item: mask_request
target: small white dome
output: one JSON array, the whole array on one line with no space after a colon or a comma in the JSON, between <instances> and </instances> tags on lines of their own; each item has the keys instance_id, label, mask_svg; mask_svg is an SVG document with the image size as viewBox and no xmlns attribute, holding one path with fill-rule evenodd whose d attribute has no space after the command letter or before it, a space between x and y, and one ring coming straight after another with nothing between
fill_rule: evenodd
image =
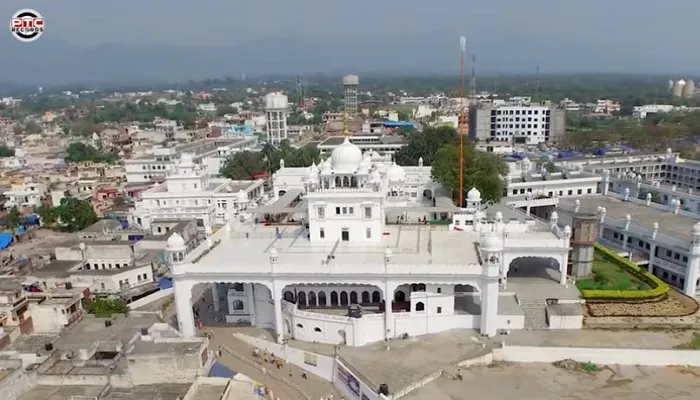
<instances>
[{"instance_id":1,"label":"small white dome","mask_svg":"<svg viewBox=\"0 0 700 400\"><path fill-rule=\"evenodd\" d=\"M185 241L179 233L175 232L167 239L166 245L167 249L173 251L180 251L186 249L186 245Z\"/></svg>"},{"instance_id":2,"label":"small white dome","mask_svg":"<svg viewBox=\"0 0 700 400\"><path fill-rule=\"evenodd\" d=\"M481 249L487 251L498 251L502 250L502 245L501 240L498 236L490 234L492 235L486 235L481 239L480 246Z\"/></svg>"},{"instance_id":3,"label":"small white dome","mask_svg":"<svg viewBox=\"0 0 700 400\"><path fill-rule=\"evenodd\" d=\"M243 190L239 190L236 195L236 201L239 202L246 202L249 200L247 195Z\"/></svg>"},{"instance_id":4,"label":"small white dome","mask_svg":"<svg viewBox=\"0 0 700 400\"><path fill-rule=\"evenodd\" d=\"M330 174L332 169L331 170L331 165L329 161L327 160L325 160L320 163L320 169L322 174Z\"/></svg>"},{"instance_id":5,"label":"small white dome","mask_svg":"<svg viewBox=\"0 0 700 400\"><path fill-rule=\"evenodd\" d=\"M331 155L331 164L333 169L348 171L355 171L361 162L362 162L363 158L362 152L359 147L350 142L346 135L344 142L334 150Z\"/></svg>"},{"instance_id":6,"label":"small white dome","mask_svg":"<svg viewBox=\"0 0 700 400\"><path fill-rule=\"evenodd\" d=\"M319 169L315 162L313 162L310 168L310 169L316 173L320 172L319 171Z\"/></svg>"},{"instance_id":7,"label":"small white dome","mask_svg":"<svg viewBox=\"0 0 700 400\"><path fill-rule=\"evenodd\" d=\"M394 162L387 170L386 173L387 179L390 181L404 181L406 177L406 173L403 167L402 167L398 165Z\"/></svg>"},{"instance_id":8,"label":"small white dome","mask_svg":"<svg viewBox=\"0 0 700 400\"><path fill-rule=\"evenodd\" d=\"M308 181L313 181L317 180L318 174L318 172L313 168L314 166L308 168L305 174L305 179Z\"/></svg>"},{"instance_id":9,"label":"small white dome","mask_svg":"<svg viewBox=\"0 0 700 400\"><path fill-rule=\"evenodd\" d=\"M479 190L474 187L471 187L473 188L469 190L467 194L467 201L481 201L481 194Z\"/></svg>"}]
</instances>

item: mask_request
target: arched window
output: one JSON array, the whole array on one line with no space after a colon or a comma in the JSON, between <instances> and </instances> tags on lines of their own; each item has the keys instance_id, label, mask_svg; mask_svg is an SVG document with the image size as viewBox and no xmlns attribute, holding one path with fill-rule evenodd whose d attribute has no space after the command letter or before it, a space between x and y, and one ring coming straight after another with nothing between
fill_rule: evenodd
<instances>
[{"instance_id":1,"label":"arched window","mask_svg":"<svg viewBox=\"0 0 700 400\"><path fill-rule=\"evenodd\" d=\"M316 332L322 332L321 328L317 327L315 327L314 330Z\"/></svg>"},{"instance_id":2,"label":"arched window","mask_svg":"<svg viewBox=\"0 0 700 400\"><path fill-rule=\"evenodd\" d=\"M350 294L350 304L358 304L358 296L357 292L353 291Z\"/></svg>"},{"instance_id":3,"label":"arched window","mask_svg":"<svg viewBox=\"0 0 700 400\"><path fill-rule=\"evenodd\" d=\"M418 311L423 311L425 310L425 306L423 302L417 302L416 305L415 310Z\"/></svg>"},{"instance_id":4,"label":"arched window","mask_svg":"<svg viewBox=\"0 0 700 400\"><path fill-rule=\"evenodd\" d=\"M362 294L362 299L361 303L364 304L369 304L370 302L370 294L368 291L364 291Z\"/></svg>"},{"instance_id":5,"label":"arched window","mask_svg":"<svg viewBox=\"0 0 700 400\"><path fill-rule=\"evenodd\" d=\"M295 325L297 326L295 327L303 329L304 328L302 324L299 323Z\"/></svg>"},{"instance_id":6,"label":"arched window","mask_svg":"<svg viewBox=\"0 0 700 400\"><path fill-rule=\"evenodd\" d=\"M381 295L379 291L374 291L372 294L372 303L381 303Z\"/></svg>"},{"instance_id":7,"label":"arched window","mask_svg":"<svg viewBox=\"0 0 700 400\"><path fill-rule=\"evenodd\" d=\"M311 307L315 307L317 306L316 299L316 294L312 291L310 291L308 295L308 306Z\"/></svg>"},{"instance_id":8,"label":"arched window","mask_svg":"<svg viewBox=\"0 0 700 400\"><path fill-rule=\"evenodd\" d=\"M406 301L406 296L404 292L402 291L396 291L394 295L394 301L398 303L402 303Z\"/></svg>"},{"instance_id":9,"label":"arched window","mask_svg":"<svg viewBox=\"0 0 700 400\"><path fill-rule=\"evenodd\" d=\"M327 304L327 300L326 295L324 291L320 291L318 294L318 306L325 307Z\"/></svg>"},{"instance_id":10,"label":"arched window","mask_svg":"<svg viewBox=\"0 0 700 400\"><path fill-rule=\"evenodd\" d=\"M299 307L306 307L307 303L306 297L306 293L302 291L297 293L297 303Z\"/></svg>"},{"instance_id":11,"label":"arched window","mask_svg":"<svg viewBox=\"0 0 700 400\"><path fill-rule=\"evenodd\" d=\"M330 302L331 306L337 306L339 305L338 294L336 291L332 291L330 297Z\"/></svg>"},{"instance_id":12,"label":"arched window","mask_svg":"<svg viewBox=\"0 0 700 400\"><path fill-rule=\"evenodd\" d=\"M337 187L341 187L342 185L342 181L340 176L336 176L335 179L335 186Z\"/></svg>"},{"instance_id":13,"label":"arched window","mask_svg":"<svg viewBox=\"0 0 700 400\"><path fill-rule=\"evenodd\" d=\"M350 179L346 176L344 177L343 178L343 187L349 187L350 185Z\"/></svg>"},{"instance_id":14,"label":"arched window","mask_svg":"<svg viewBox=\"0 0 700 400\"><path fill-rule=\"evenodd\" d=\"M284 296L284 300L288 302L294 303L294 294L290 291L285 291Z\"/></svg>"},{"instance_id":15,"label":"arched window","mask_svg":"<svg viewBox=\"0 0 700 400\"><path fill-rule=\"evenodd\" d=\"M348 304L348 296L347 292L341 292L340 295L340 305L343 306L347 306Z\"/></svg>"}]
</instances>

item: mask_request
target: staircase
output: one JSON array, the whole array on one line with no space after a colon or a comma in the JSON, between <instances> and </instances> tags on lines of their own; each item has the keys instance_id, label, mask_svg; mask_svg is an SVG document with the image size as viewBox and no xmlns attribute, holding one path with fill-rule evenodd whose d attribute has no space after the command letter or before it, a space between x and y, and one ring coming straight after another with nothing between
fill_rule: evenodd
<instances>
[{"instance_id":1,"label":"staircase","mask_svg":"<svg viewBox=\"0 0 700 400\"><path fill-rule=\"evenodd\" d=\"M543 300L521 300L520 304L524 314L524 329L529 330L544 330L549 328L547 323L546 312L546 302Z\"/></svg>"}]
</instances>

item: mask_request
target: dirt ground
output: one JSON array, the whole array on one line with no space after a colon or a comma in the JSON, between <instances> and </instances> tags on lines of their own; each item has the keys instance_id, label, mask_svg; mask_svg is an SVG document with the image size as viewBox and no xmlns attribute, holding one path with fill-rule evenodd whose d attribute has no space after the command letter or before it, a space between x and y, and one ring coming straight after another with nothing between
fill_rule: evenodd
<instances>
[{"instance_id":1,"label":"dirt ground","mask_svg":"<svg viewBox=\"0 0 700 400\"><path fill-rule=\"evenodd\" d=\"M403 398L407 400L454 400L482 398L505 400L516 399L558 400L563 399L583 400L598 399L670 400L698 398L700 391L700 369L681 367L607 366L598 366L599 370L595 372L562 369L549 364L500 364L493 366L462 369L463 381L454 379L454 371L449 371L443 377Z\"/></svg>"}]
</instances>

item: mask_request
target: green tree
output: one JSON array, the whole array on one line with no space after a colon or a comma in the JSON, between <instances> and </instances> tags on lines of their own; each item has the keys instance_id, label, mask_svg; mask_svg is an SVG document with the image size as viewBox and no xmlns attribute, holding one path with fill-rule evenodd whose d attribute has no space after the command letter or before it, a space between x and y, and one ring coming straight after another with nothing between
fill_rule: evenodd
<instances>
[{"instance_id":1,"label":"green tree","mask_svg":"<svg viewBox=\"0 0 700 400\"><path fill-rule=\"evenodd\" d=\"M15 150L4 145L0 145L0 158L11 157L15 155Z\"/></svg>"},{"instance_id":2,"label":"green tree","mask_svg":"<svg viewBox=\"0 0 700 400\"><path fill-rule=\"evenodd\" d=\"M449 143L456 144L458 140L458 132L453 128L444 126L436 128L427 128L422 132L415 132L408 135L408 144L400 149L395 155L396 162L401 165L418 165L418 161L422 156L424 165L428 166L433 165L437 151L444 145Z\"/></svg>"},{"instance_id":3,"label":"green tree","mask_svg":"<svg viewBox=\"0 0 700 400\"><path fill-rule=\"evenodd\" d=\"M97 222L98 218L90 203L87 201L74 198L63 198L59 206L55 208L56 216L62 229L69 232L75 232L83 229Z\"/></svg>"},{"instance_id":4,"label":"green tree","mask_svg":"<svg viewBox=\"0 0 700 400\"><path fill-rule=\"evenodd\" d=\"M254 179L254 176L258 174L267 172L268 168L261 152L241 151L228 157L224 162L220 170L221 175L227 178L237 180L249 180Z\"/></svg>"},{"instance_id":5,"label":"green tree","mask_svg":"<svg viewBox=\"0 0 700 400\"><path fill-rule=\"evenodd\" d=\"M10 210L7 215L8 226L13 232L14 233L16 229L16 228L20 226L22 221L22 215L18 209L17 206L13 206Z\"/></svg>"},{"instance_id":6,"label":"green tree","mask_svg":"<svg viewBox=\"0 0 700 400\"><path fill-rule=\"evenodd\" d=\"M25 131L28 133L33 134L38 134L42 132L42 128L41 127L36 121L31 120L29 121L28 121L25 127Z\"/></svg>"},{"instance_id":7,"label":"green tree","mask_svg":"<svg viewBox=\"0 0 700 400\"><path fill-rule=\"evenodd\" d=\"M650 194L652 195L652 201L653 203L662 204L662 200L660 192L659 192L655 190L647 190L643 189L639 191L638 198L642 200L646 200L647 195Z\"/></svg>"},{"instance_id":8,"label":"green tree","mask_svg":"<svg viewBox=\"0 0 700 400\"><path fill-rule=\"evenodd\" d=\"M110 153L102 153L93 146L80 142L72 143L66 148L67 155L66 161L75 163L88 161L113 164L118 160L118 157Z\"/></svg>"},{"instance_id":9,"label":"green tree","mask_svg":"<svg viewBox=\"0 0 700 400\"><path fill-rule=\"evenodd\" d=\"M43 225L52 225L56 222L57 216L56 210L52 207L50 207L45 204L41 204L36 210L37 215L38 214Z\"/></svg>"},{"instance_id":10,"label":"green tree","mask_svg":"<svg viewBox=\"0 0 700 400\"><path fill-rule=\"evenodd\" d=\"M473 187L477 188L481 193L482 201L490 203L497 203L503 195L504 185L503 177L507 174L508 168L504 160L493 153L477 151L471 143L465 143L464 148L464 163L463 186L465 193ZM458 200L459 184L459 169L460 163L459 144L446 143L436 152L432 167L432 177L444 187L452 192L454 198Z\"/></svg>"},{"instance_id":11,"label":"green tree","mask_svg":"<svg viewBox=\"0 0 700 400\"><path fill-rule=\"evenodd\" d=\"M86 299L83 304L85 311L90 314L94 314L96 317L105 318L111 317L114 314L128 314L128 304L122 299L100 299L88 300Z\"/></svg>"}]
</instances>

